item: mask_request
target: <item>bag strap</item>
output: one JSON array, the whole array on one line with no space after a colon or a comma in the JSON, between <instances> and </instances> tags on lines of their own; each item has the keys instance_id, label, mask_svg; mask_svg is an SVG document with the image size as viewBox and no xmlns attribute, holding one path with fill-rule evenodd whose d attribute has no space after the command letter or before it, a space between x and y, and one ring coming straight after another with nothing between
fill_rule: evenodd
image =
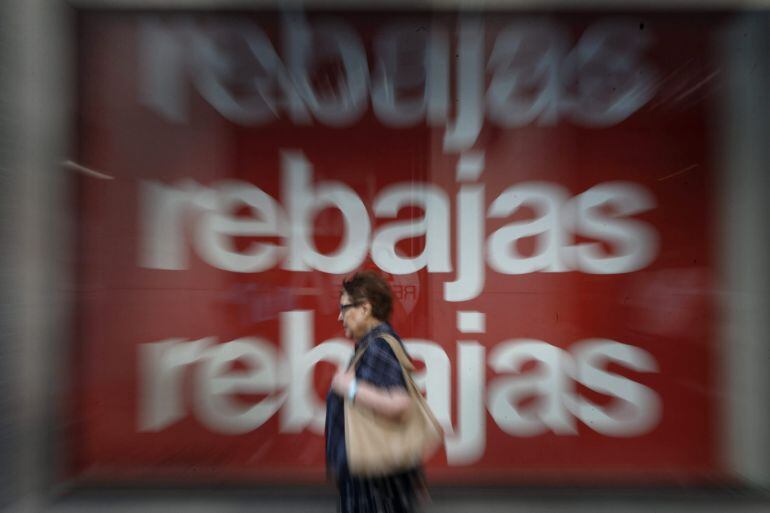
<instances>
[{"instance_id":1,"label":"bag strap","mask_svg":"<svg viewBox=\"0 0 770 513\"><path fill-rule=\"evenodd\" d=\"M409 372L413 372L415 369L413 364L409 357L406 354L401 344L391 335L387 334L383 334L379 336L379 337L385 340L390 346L397 358L403 369Z\"/></svg>"},{"instance_id":2,"label":"bag strap","mask_svg":"<svg viewBox=\"0 0 770 513\"><path fill-rule=\"evenodd\" d=\"M437 433L441 433L443 438L443 429L433 413L427 405L425 398L422 395L413 379L411 374L415 369L411 360L405 352L401 344L391 335L385 334L380 337L388 342L399 361L407 387L407 391L412 397L419 400L426 408L427 415L431 422Z\"/></svg>"},{"instance_id":3,"label":"bag strap","mask_svg":"<svg viewBox=\"0 0 770 513\"><path fill-rule=\"evenodd\" d=\"M387 334L381 334L376 337L386 340L396 356L401 368L406 385L407 393L414 398L419 400L427 407L425 400L413 379L411 374L415 369L414 365L409 357L405 352L400 342L394 336ZM427 413L432 424L438 433L443 433L443 428L428 407ZM356 352L349 367L354 366L362 357L369 344Z\"/></svg>"},{"instance_id":4,"label":"bag strap","mask_svg":"<svg viewBox=\"0 0 770 513\"><path fill-rule=\"evenodd\" d=\"M411 360L405 352L401 344L392 335L386 334L376 335L376 338L382 338L388 343L391 348L404 372L413 372L415 368ZM348 367L348 369L355 366L362 357L368 347L368 342L367 345L358 350L353 357Z\"/></svg>"},{"instance_id":5,"label":"bag strap","mask_svg":"<svg viewBox=\"0 0 770 513\"><path fill-rule=\"evenodd\" d=\"M362 357L368 347L368 342L367 344L355 352L355 353L351 359L347 367L347 370L351 370L350 369L355 367L355 366Z\"/></svg>"},{"instance_id":6,"label":"bag strap","mask_svg":"<svg viewBox=\"0 0 770 513\"><path fill-rule=\"evenodd\" d=\"M401 367L407 390L408 393L413 396L420 395L419 390L411 374L415 369L415 368L411 360L405 352L402 346L395 337L388 334L384 334L379 337L384 339L390 346L397 358Z\"/></svg>"}]
</instances>

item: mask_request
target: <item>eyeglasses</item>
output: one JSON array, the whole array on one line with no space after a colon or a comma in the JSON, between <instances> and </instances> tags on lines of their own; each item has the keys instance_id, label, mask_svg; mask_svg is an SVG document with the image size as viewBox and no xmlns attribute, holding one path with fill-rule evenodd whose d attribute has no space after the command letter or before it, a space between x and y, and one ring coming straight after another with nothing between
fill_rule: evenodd
<instances>
[{"instance_id":1,"label":"eyeglasses","mask_svg":"<svg viewBox=\"0 0 770 513\"><path fill-rule=\"evenodd\" d=\"M353 302L355 303L343 304L339 305L341 315L344 315L346 311L350 308L358 306L362 303L359 302Z\"/></svg>"}]
</instances>

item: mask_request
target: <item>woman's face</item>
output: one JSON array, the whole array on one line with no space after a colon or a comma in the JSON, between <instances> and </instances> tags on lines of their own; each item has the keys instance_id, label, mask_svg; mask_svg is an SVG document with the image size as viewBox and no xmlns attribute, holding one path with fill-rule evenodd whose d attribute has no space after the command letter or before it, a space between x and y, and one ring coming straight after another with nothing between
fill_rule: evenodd
<instances>
[{"instance_id":1,"label":"woman's face","mask_svg":"<svg viewBox=\"0 0 770 513\"><path fill-rule=\"evenodd\" d=\"M340 298L340 313L338 319L342 322L346 337L357 340L367 333L369 325L368 319L369 315L368 303L364 302L353 302L347 293L343 292Z\"/></svg>"}]
</instances>

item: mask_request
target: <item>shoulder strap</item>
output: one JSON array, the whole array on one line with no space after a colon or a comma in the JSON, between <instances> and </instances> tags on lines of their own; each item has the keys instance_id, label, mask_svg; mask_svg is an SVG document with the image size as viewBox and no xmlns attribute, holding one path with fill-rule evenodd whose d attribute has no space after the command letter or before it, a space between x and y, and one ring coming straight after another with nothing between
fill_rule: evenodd
<instances>
[{"instance_id":1,"label":"shoulder strap","mask_svg":"<svg viewBox=\"0 0 770 513\"><path fill-rule=\"evenodd\" d=\"M348 370L355 367L355 366L362 357L366 350L368 346L368 342L366 345L355 352L349 363L347 368Z\"/></svg>"},{"instance_id":2,"label":"shoulder strap","mask_svg":"<svg viewBox=\"0 0 770 513\"><path fill-rule=\"evenodd\" d=\"M420 396L420 392L411 374L415 369L415 368L411 360L405 352L401 344L396 338L388 334L384 334L379 337L383 339L390 345L399 362L406 385L407 392L414 397Z\"/></svg>"},{"instance_id":3,"label":"shoulder strap","mask_svg":"<svg viewBox=\"0 0 770 513\"><path fill-rule=\"evenodd\" d=\"M415 369L413 364L409 357L406 354L401 344L391 335L387 334L383 334L378 337L385 340L389 345L393 351L402 367L409 372L413 372Z\"/></svg>"},{"instance_id":4,"label":"shoulder strap","mask_svg":"<svg viewBox=\"0 0 770 513\"><path fill-rule=\"evenodd\" d=\"M381 334L376 337L381 338L387 342L396 356L401 368L408 392L414 396L421 395L411 375L415 368L411 360L405 352L401 344L396 338L388 334ZM369 344L356 352L348 368L354 367L364 354Z\"/></svg>"},{"instance_id":5,"label":"shoulder strap","mask_svg":"<svg viewBox=\"0 0 770 513\"><path fill-rule=\"evenodd\" d=\"M377 338L381 338L387 342L391 348L404 371L409 372L413 372L415 369L413 364L409 357L406 354L401 344L391 335L387 334L377 335ZM368 346L368 344L356 352L348 366L349 369L355 366L363 356Z\"/></svg>"}]
</instances>

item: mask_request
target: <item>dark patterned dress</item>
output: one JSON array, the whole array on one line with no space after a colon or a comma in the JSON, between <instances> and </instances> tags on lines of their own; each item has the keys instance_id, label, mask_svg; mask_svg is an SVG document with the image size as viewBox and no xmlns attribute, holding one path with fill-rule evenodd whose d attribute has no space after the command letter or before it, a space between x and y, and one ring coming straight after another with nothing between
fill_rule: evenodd
<instances>
[{"instance_id":1,"label":"dark patterned dress","mask_svg":"<svg viewBox=\"0 0 770 513\"><path fill-rule=\"evenodd\" d=\"M336 481L340 494L339 510L343 513L412 513L418 510L420 501L426 494L422 469L418 467L395 474L379 477L359 477L351 476L348 470L345 446L344 403L341 397L330 391L327 397L326 428L326 456L328 473ZM356 349L367 347L365 352L358 364L355 378L381 388L406 387L399 362L387 342L378 336L386 333L391 335L401 342L388 323L382 323L370 331L356 343Z\"/></svg>"}]
</instances>

